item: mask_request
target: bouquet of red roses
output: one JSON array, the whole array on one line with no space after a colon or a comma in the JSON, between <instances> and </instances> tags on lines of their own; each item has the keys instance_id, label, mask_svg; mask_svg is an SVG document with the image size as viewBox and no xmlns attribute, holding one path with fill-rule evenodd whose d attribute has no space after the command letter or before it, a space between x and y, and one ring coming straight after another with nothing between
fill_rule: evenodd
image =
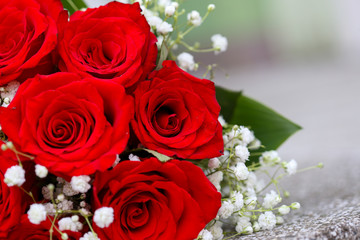
<instances>
[{"instance_id":1,"label":"bouquet of red roses","mask_svg":"<svg viewBox=\"0 0 360 240\"><path fill-rule=\"evenodd\" d=\"M218 53L226 50L227 39L219 34L212 36L213 46L209 49L199 49L184 42L185 35L199 25L215 7L212 3L203 19L196 10L187 15L188 24L183 32L178 27L178 17L184 14L177 1L150 1L131 3L112 2L104 6L79 10L84 5L82 1L63 1L71 16L60 0L10 0L0 3L0 93L1 99L0 118L2 142L0 156L0 239L176 239L180 240L203 239L223 239L225 226L235 225L237 234L272 228L277 220L272 212L278 209L282 215L300 206L296 204L274 208L281 200L280 193L271 192L263 196L263 204L258 199L265 186L255 186L257 182L254 172L264 165L281 166L289 174L296 172L296 162L281 162L277 155L261 145L259 139L267 148L276 148L299 127L269 109L237 92L216 88L212 81L198 78L185 71L197 69L192 55L186 52L175 54L179 45L192 52L211 51ZM251 126L260 139L255 138L252 131L240 125Z\"/></svg>"}]
</instances>

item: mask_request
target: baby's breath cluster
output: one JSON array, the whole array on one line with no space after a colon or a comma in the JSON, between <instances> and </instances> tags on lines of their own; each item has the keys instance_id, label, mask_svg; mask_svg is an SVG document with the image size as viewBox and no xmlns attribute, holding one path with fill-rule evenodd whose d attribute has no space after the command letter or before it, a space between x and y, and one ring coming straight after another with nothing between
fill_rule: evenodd
<instances>
[{"instance_id":1,"label":"baby's breath cluster","mask_svg":"<svg viewBox=\"0 0 360 240\"><path fill-rule=\"evenodd\" d=\"M208 240L219 240L231 236L245 234L250 234L262 230L271 230L278 224L282 224L284 221L283 216L295 210L300 208L300 204L296 202L288 204L281 204L284 198L290 194L280 187L279 180L285 176L297 173L297 163L295 160L283 161L280 157L277 151L263 151L263 147L252 131L248 127L233 125L235 126L228 125L221 116L218 121L224 126L223 136L225 149L224 155L218 158L212 158L207 161L207 166L202 166L209 179L222 194L222 205L218 212L217 216L199 235L197 239Z\"/></svg>"},{"instance_id":2,"label":"baby's breath cluster","mask_svg":"<svg viewBox=\"0 0 360 240\"><path fill-rule=\"evenodd\" d=\"M143 14L147 20L152 30L158 38L159 55L161 58L158 65L161 66L162 61L166 59L176 60L181 68L186 71L195 71L198 69L199 65L194 58L193 53L202 52L213 52L216 54L227 51L228 42L226 37L220 34L214 34L209 40L209 41L204 48L198 41L194 44L190 44L186 41L186 37L190 32L199 27L216 8L214 4L209 4L207 8L196 10L190 10L188 11L182 8L181 1L163 0L133 0L131 1L122 1L124 2L129 3L139 2ZM212 65L207 68L212 69L213 65Z\"/></svg>"},{"instance_id":3,"label":"baby's breath cluster","mask_svg":"<svg viewBox=\"0 0 360 240\"><path fill-rule=\"evenodd\" d=\"M62 231L81 232L84 227L84 218L91 231L85 234L79 239L84 240L94 240L98 239L96 234L93 230L89 218L93 216L92 220L100 228L108 227L114 220L114 210L110 207L103 207L96 209L93 215L89 199L92 177L84 175L72 177L70 183L60 177L48 176L48 169L40 164L35 164L35 175L40 179L46 178L47 182L54 178L54 183L48 183L42 187L42 194L44 201L40 202L36 201L32 193L25 190L22 186L26 181L25 174L26 172L20 160L20 156L32 159L33 157L17 151L12 142L7 142L1 145L1 150L6 151L10 150L14 152L19 164L9 167L5 173L4 178L4 182L10 187L20 187L26 194L32 198L33 202L27 212L28 218L31 223L37 225L48 219L52 222L51 228L49 229L51 236L54 231L58 231L61 235L63 239L68 239L68 235Z\"/></svg>"}]
</instances>

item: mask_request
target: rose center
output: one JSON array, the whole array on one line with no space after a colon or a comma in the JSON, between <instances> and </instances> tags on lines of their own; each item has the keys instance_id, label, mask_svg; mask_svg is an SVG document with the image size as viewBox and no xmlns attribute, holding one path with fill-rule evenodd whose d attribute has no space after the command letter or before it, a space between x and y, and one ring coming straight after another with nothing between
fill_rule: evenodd
<instances>
[{"instance_id":1,"label":"rose center","mask_svg":"<svg viewBox=\"0 0 360 240\"><path fill-rule=\"evenodd\" d=\"M153 120L153 124L158 132L165 136L173 136L177 134L180 130L180 120L176 113L169 108L167 107L162 107L158 109L158 110L155 114L155 116Z\"/></svg>"}]
</instances>

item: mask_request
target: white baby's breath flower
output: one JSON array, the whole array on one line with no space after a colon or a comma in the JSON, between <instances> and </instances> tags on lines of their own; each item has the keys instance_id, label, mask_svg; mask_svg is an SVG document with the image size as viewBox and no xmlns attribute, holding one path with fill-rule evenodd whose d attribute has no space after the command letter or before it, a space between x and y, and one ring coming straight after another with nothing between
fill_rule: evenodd
<instances>
[{"instance_id":1,"label":"white baby's breath flower","mask_svg":"<svg viewBox=\"0 0 360 240\"><path fill-rule=\"evenodd\" d=\"M276 224L283 224L284 223L284 219L280 216L277 216L276 219Z\"/></svg>"},{"instance_id":2,"label":"white baby's breath flower","mask_svg":"<svg viewBox=\"0 0 360 240\"><path fill-rule=\"evenodd\" d=\"M173 29L172 25L164 21L162 23L156 26L157 32L163 35L165 35L173 31Z\"/></svg>"},{"instance_id":3,"label":"white baby's breath flower","mask_svg":"<svg viewBox=\"0 0 360 240\"><path fill-rule=\"evenodd\" d=\"M188 22L192 25L196 26L200 26L202 22L202 19L199 12L195 10L191 11L187 16Z\"/></svg>"},{"instance_id":4,"label":"white baby's breath flower","mask_svg":"<svg viewBox=\"0 0 360 240\"><path fill-rule=\"evenodd\" d=\"M60 231L64 231L69 230L75 232L81 231L83 228L83 224L79 222L78 221L74 222L71 217L64 217L58 221L59 229Z\"/></svg>"},{"instance_id":5,"label":"white baby's breath flower","mask_svg":"<svg viewBox=\"0 0 360 240\"><path fill-rule=\"evenodd\" d=\"M109 226L114 220L114 209L110 207L101 207L95 211L93 219L97 226L101 228L104 228Z\"/></svg>"},{"instance_id":6,"label":"white baby's breath flower","mask_svg":"<svg viewBox=\"0 0 360 240\"><path fill-rule=\"evenodd\" d=\"M282 199L281 198L276 192L272 190L270 193L267 193L264 199L263 204L262 204L264 208L269 209L275 206L279 203L280 203Z\"/></svg>"},{"instance_id":7,"label":"white baby's breath flower","mask_svg":"<svg viewBox=\"0 0 360 240\"><path fill-rule=\"evenodd\" d=\"M95 233L90 232L86 233L85 232L84 236L79 239L80 240L101 240L97 237L98 236L93 234Z\"/></svg>"},{"instance_id":8,"label":"white baby's breath flower","mask_svg":"<svg viewBox=\"0 0 360 240\"><path fill-rule=\"evenodd\" d=\"M216 223L209 228L209 230L212 234L213 236L213 240L219 240L223 239L224 235L223 236L222 222L216 221Z\"/></svg>"},{"instance_id":9,"label":"white baby's breath flower","mask_svg":"<svg viewBox=\"0 0 360 240\"><path fill-rule=\"evenodd\" d=\"M231 199L234 206L234 211L239 211L244 205L243 194L241 192L237 191L233 191L230 196Z\"/></svg>"},{"instance_id":10,"label":"white baby's breath flower","mask_svg":"<svg viewBox=\"0 0 360 240\"><path fill-rule=\"evenodd\" d=\"M168 18L169 17L173 16L176 10L175 6L171 5L167 6L166 6L165 10L165 14Z\"/></svg>"},{"instance_id":11,"label":"white baby's breath flower","mask_svg":"<svg viewBox=\"0 0 360 240\"><path fill-rule=\"evenodd\" d=\"M280 162L281 160L277 151L273 150L269 151L267 151L262 153L262 155L259 159L261 163L266 165L269 164L276 164Z\"/></svg>"},{"instance_id":12,"label":"white baby's breath flower","mask_svg":"<svg viewBox=\"0 0 360 240\"><path fill-rule=\"evenodd\" d=\"M276 217L271 211L267 211L259 216L258 221L260 228L264 230L271 230L274 226L275 228L276 222Z\"/></svg>"},{"instance_id":13,"label":"white baby's breath flower","mask_svg":"<svg viewBox=\"0 0 360 240\"><path fill-rule=\"evenodd\" d=\"M213 4L209 4L208 7L208 11L212 11L215 10L215 5Z\"/></svg>"},{"instance_id":14,"label":"white baby's breath flower","mask_svg":"<svg viewBox=\"0 0 360 240\"><path fill-rule=\"evenodd\" d=\"M27 213L28 214L28 218L31 223L36 224L40 224L41 222L46 220L46 215L47 215L45 207L41 204L35 204L37 203L30 205L30 208Z\"/></svg>"},{"instance_id":15,"label":"white baby's breath flower","mask_svg":"<svg viewBox=\"0 0 360 240\"><path fill-rule=\"evenodd\" d=\"M4 176L4 181L9 187L16 186L21 186L25 181L25 173L24 169L20 166L16 165L17 166L13 166L7 169Z\"/></svg>"},{"instance_id":16,"label":"white baby's breath flower","mask_svg":"<svg viewBox=\"0 0 360 240\"><path fill-rule=\"evenodd\" d=\"M296 210L300 208L301 206L299 202L295 202L291 204L290 207L292 209Z\"/></svg>"},{"instance_id":17,"label":"white baby's breath flower","mask_svg":"<svg viewBox=\"0 0 360 240\"><path fill-rule=\"evenodd\" d=\"M150 26L154 28L157 28L163 21L160 17L156 16L149 16L148 18L147 16L147 21Z\"/></svg>"},{"instance_id":18,"label":"white baby's breath flower","mask_svg":"<svg viewBox=\"0 0 360 240\"><path fill-rule=\"evenodd\" d=\"M35 166L35 171L36 175L40 178L45 178L48 174L48 169L44 166L37 164Z\"/></svg>"},{"instance_id":19,"label":"white baby's breath flower","mask_svg":"<svg viewBox=\"0 0 360 240\"><path fill-rule=\"evenodd\" d=\"M235 177L239 180L246 180L248 178L249 174L249 173L248 169L244 163L240 162L238 162L235 167L231 167L232 171L233 170Z\"/></svg>"},{"instance_id":20,"label":"white baby's breath flower","mask_svg":"<svg viewBox=\"0 0 360 240\"><path fill-rule=\"evenodd\" d=\"M278 210L281 215L285 215L289 213L290 211L290 207L286 206L287 205L282 205Z\"/></svg>"},{"instance_id":21,"label":"white baby's breath flower","mask_svg":"<svg viewBox=\"0 0 360 240\"><path fill-rule=\"evenodd\" d=\"M230 200L225 200L227 201L222 202L222 204L218 212L218 214L220 217L221 218L226 219L230 217L234 211L234 206Z\"/></svg>"},{"instance_id":22,"label":"white baby's breath flower","mask_svg":"<svg viewBox=\"0 0 360 240\"><path fill-rule=\"evenodd\" d=\"M179 63L180 68L181 68L186 71L188 70L193 71L194 71L196 67L193 55L190 54L186 52L183 52L177 56L177 59Z\"/></svg>"},{"instance_id":23,"label":"white baby's breath flower","mask_svg":"<svg viewBox=\"0 0 360 240\"><path fill-rule=\"evenodd\" d=\"M204 229L199 233L198 237L199 235L199 239L204 240L213 240L213 236L211 232L206 229Z\"/></svg>"},{"instance_id":24,"label":"white baby's breath flower","mask_svg":"<svg viewBox=\"0 0 360 240\"><path fill-rule=\"evenodd\" d=\"M297 163L293 158L292 160L291 160L285 165L286 171L289 175L292 175L296 173L298 164Z\"/></svg>"},{"instance_id":25,"label":"white baby's breath flower","mask_svg":"<svg viewBox=\"0 0 360 240\"><path fill-rule=\"evenodd\" d=\"M79 216L77 215L73 215L71 218L72 221L75 222L79 222Z\"/></svg>"},{"instance_id":26,"label":"white baby's breath flower","mask_svg":"<svg viewBox=\"0 0 360 240\"><path fill-rule=\"evenodd\" d=\"M220 160L219 159L215 157L216 158L213 158L209 159L208 166L208 168L213 169L218 168L220 164Z\"/></svg>"},{"instance_id":27,"label":"white baby's breath flower","mask_svg":"<svg viewBox=\"0 0 360 240\"><path fill-rule=\"evenodd\" d=\"M130 154L129 156L129 160L132 161L141 161L139 157L133 154Z\"/></svg>"},{"instance_id":28,"label":"white baby's breath flower","mask_svg":"<svg viewBox=\"0 0 360 240\"><path fill-rule=\"evenodd\" d=\"M251 227L251 225L250 218L248 217L239 217L237 221L237 222L235 230L239 233L243 232L246 228ZM251 229L252 231L252 228Z\"/></svg>"},{"instance_id":29,"label":"white baby's breath flower","mask_svg":"<svg viewBox=\"0 0 360 240\"><path fill-rule=\"evenodd\" d=\"M221 171L217 171L219 172L216 172L208 176L209 181L215 186L218 191L220 191L221 187L221 185L220 184L223 179L223 172Z\"/></svg>"},{"instance_id":30,"label":"white baby's breath flower","mask_svg":"<svg viewBox=\"0 0 360 240\"><path fill-rule=\"evenodd\" d=\"M256 232L260 230L260 226L258 222L254 222L252 227L253 227L254 232Z\"/></svg>"},{"instance_id":31,"label":"white baby's breath flower","mask_svg":"<svg viewBox=\"0 0 360 240\"><path fill-rule=\"evenodd\" d=\"M89 183L91 179L90 177L85 175L80 175L82 176L74 176L71 178L71 182L70 182L72 189L81 193L86 193L91 187L91 185Z\"/></svg>"},{"instance_id":32,"label":"white baby's breath flower","mask_svg":"<svg viewBox=\"0 0 360 240\"><path fill-rule=\"evenodd\" d=\"M180 5L176 2L172 2L171 5L172 6L176 7L175 8L176 10L179 6Z\"/></svg>"},{"instance_id":33,"label":"white baby's breath flower","mask_svg":"<svg viewBox=\"0 0 360 240\"><path fill-rule=\"evenodd\" d=\"M64 194L60 194L57 196L57 200L61 202L65 200L65 195Z\"/></svg>"},{"instance_id":34,"label":"white baby's breath flower","mask_svg":"<svg viewBox=\"0 0 360 240\"><path fill-rule=\"evenodd\" d=\"M211 37L211 39L213 48L216 49L215 54L220 54L218 53L225 52L227 50L228 44L227 38L223 36L220 34L216 34Z\"/></svg>"},{"instance_id":35,"label":"white baby's breath flower","mask_svg":"<svg viewBox=\"0 0 360 240\"><path fill-rule=\"evenodd\" d=\"M242 145L237 145L235 148L235 153L236 157L240 159L241 162L244 162L248 160L250 155L250 152L249 152L247 147Z\"/></svg>"},{"instance_id":36,"label":"white baby's breath flower","mask_svg":"<svg viewBox=\"0 0 360 240\"><path fill-rule=\"evenodd\" d=\"M157 5L158 3L158 6L165 8L167 6L171 5L172 4L171 0L156 0L158 1Z\"/></svg>"}]
</instances>

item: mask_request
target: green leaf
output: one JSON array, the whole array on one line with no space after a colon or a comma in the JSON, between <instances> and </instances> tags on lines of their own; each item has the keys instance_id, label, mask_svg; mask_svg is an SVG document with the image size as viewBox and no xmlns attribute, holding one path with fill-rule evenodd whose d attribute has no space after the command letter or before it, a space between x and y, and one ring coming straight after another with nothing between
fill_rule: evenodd
<instances>
[{"instance_id":1,"label":"green leaf","mask_svg":"<svg viewBox=\"0 0 360 240\"><path fill-rule=\"evenodd\" d=\"M83 8L87 8L87 5L82 1L84 0L61 0L62 4L63 4L64 8L68 10L71 16L75 11L77 11Z\"/></svg>"},{"instance_id":2,"label":"green leaf","mask_svg":"<svg viewBox=\"0 0 360 240\"><path fill-rule=\"evenodd\" d=\"M146 151L156 157L159 161L164 162L166 162L170 160L171 158L167 156L157 152L153 150L147 149L143 149Z\"/></svg>"},{"instance_id":3,"label":"green leaf","mask_svg":"<svg viewBox=\"0 0 360 240\"><path fill-rule=\"evenodd\" d=\"M157 65L156 70L160 70L162 67L162 65L163 61L167 59L169 52L168 48L166 44L166 43L165 39L162 43L160 50L160 52Z\"/></svg>"},{"instance_id":4,"label":"green leaf","mask_svg":"<svg viewBox=\"0 0 360 240\"><path fill-rule=\"evenodd\" d=\"M240 92L231 91L223 88L217 87L217 99L222 108L221 113L226 121L231 124L243 125L250 127L254 131L255 135L266 148L261 151L276 149L288 138L297 131L301 129L301 127L262 104L250 98L245 96Z\"/></svg>"}]
</instances>

